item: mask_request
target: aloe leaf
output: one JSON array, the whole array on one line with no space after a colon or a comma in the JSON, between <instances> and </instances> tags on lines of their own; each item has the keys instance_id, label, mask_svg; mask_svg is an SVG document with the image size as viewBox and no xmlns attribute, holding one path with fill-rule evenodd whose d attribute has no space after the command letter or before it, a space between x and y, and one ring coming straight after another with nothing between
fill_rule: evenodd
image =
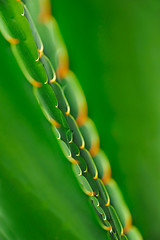
<instances>
[{"instance_id":1,"label":"aloe leaf","mask_svg":"<svg viewBox=\"0 0 160 240\"><path fill-rule=\"evenodd\" d=\"M106 143L106 148L109 154L110 158L112 162L113 174L116 173L115 175L122 188L125 194L126 193L127 193L128 190L130 195L127 197L127 194L124 195L127 199L128 203L132 212L134 208L134 215L137 215L141 218L133 217L138 221L146 236L146 237L150 235L149 234L153 237L153 233L152 231L152 235L150 231L154 226L154 238L158 240L159 233L158 228L158 224L154 224L160 222L158 221L160 214L159 216L158 204L154 204L154 206L150 206L150 195L147 190L145 192L145 181L141 182L139 181L140 177L136 178L137 170L139 167L141 161L141 157L137 154L138 158L136 158L136 154L135 153L135 149L129 148L131 149L127 150L126 149L125 143L127 143L127 147L130 146L132 147L133 143L136 143L139 136L141 136L140 146L136 147L138 146L135 144L136 148L140 150L144 143L143 134L144 133L140 127L138 128L139 124L139 122L138 122L135 127L134 123L135 123L133 119L131 118L127 118L128 122L127 121L128 125L123 125L122 120L126 123L125 120L126 115L124 116L123 117L121 113L123 109L120 104L124 104L123 98L121 99L120 99L118 94L123 97L124 90L123 92L122 90L125 85L127 90L128 88L132 94L132 90L131 90L129 85L127 85L128 81L128 79L123 79L124 75L124 69L122 72L116 70L116 74L111 73L111 75L115 80L115 82L113 82L113 86L111 83L107 83L107 89L106 86L106 79L105 77L103 82L99 81L97 85L96 85L96 81L94 82L93 83L95 75L99 77L99 72L101 72L100 74L102 74L102 72L98 71L104 67L104 66L108 66L104 59L106 59L107 54L106 53L104 49L108 49L109 48L103 48L104 51L101 56L95 52L94 54L98 56L101 61L100 63L96 62L96 67L98 67L97 75L96 75L94 70L94 74L92 73L91 72L89 77L85 71L86 75L84 73L85 70L81 67L83 67L84 61L82 65L82 59L84 60L83 55L83 53L79 52L82 57L77 60L77 71L79 71L79 75L82 75L83 72L83 78L79 78L82 79L82 84L85 91L89 93L90 91L90 86L95 83L96 87L97 87L96 90L98 90L99 89L101 94L95 96L100 96L95 99L94 99L88 94L87 93L88 102L90 102L89 106L91 106L90 111L96 120L96 125L102 137L104 135L103 141L102 144ZM158 166L156 159L154 168L150 169L150 163L147 168L146 164L142 164L148 171L151 175L152 177L149 178L150 189L152 189L152 194L154 201L158 203L159 195L158 188L159 190L158 185L156 181L158 174L159 164ZM116 35L116 41L112 43L114 48L116 45L116 53L113 57L112 54L113 48L111 48L110 52L110 56L112 56L111 61L114 61L118 64L115 66L122 66L121 71L123 68L123 61L119 63L119 58L116 57L120 55L118 55L117 52L122 56L128 56L128 49L126 51L124 55L124 49L121 51L117 51L117 50L119 46L119 37L117 37L117 36L121 36L119 32L119 28L117 27L116 29L117 34L110 33L113 37L113 39ZM125 10L116 3L111 4L113 5L109 5L109 9L111 10L111 16L113 17L112 19L116 20L117 25L118 27L119 25L120 10L124 13L125 19L129 19L126 13L131 11L131 7L127 5L127 11L125 12ZM131 95L132 98L131 101L129 96L128 99L130 100L125 106L126 112L127 112L129 107L133 110L133 116L131 113L131 117L132 117L137 114L135 106L137 107L140 101L135 101L135 94ZM70 55L73 56L72 52L76 51L77 43L74 46L74 40L70 46L70 42L69 44L71 38L69 38L72 35L67 33L68 30L71 33L69 29L64 29L64 36L66 33L66 41L68 41L68 44L67 44L70 49ZM147 216L144 220L143 215L143 214L147 214L148 217L148 208L152 216L154 215L155 222L154 220L153 225L151 229L150 224L147 228L147 230L145 230L145 226L151 222L146 222L146 224L142 223L147 220ZM95 12L100 16L105 16L105 10L100 9L99 5L94 1L93 9L92 8L90 9L88 5L87 5L89 10L93 10L94 13ZM66 12L67 7L66 9L65 1L62 5L64 6L60 6L60 15L65 16L66 13L66 15L66 20L67 18L67 14L70 15L69 10L72 14L71 9L70 9ZM133 127L133 132L131 131L132 138L133 142L131 140L131 142L129 146L128 143L128 127L131 123ZM134 16L131 20L130 27L133 28L132 24L132 20L144 19L148 19L142 14L143 15L137 17L135 8L134 10L136 17ZM123 150L123 155L121 152L121 157L117 156L117 154L118 150L115 150L115 143L121 144L119 145L121 150L122 148ZM116 134L115 135L111 133L110 137L105 137L107 136L106 132L108 128L109 130L109 134L112 128L113 133L117 133L116 132L120 133L122 138L118 138ZM143 189L143 191L147 197L145 198L140 198L142 199L137 198L137 193L139 194ZM142 180L143 179L146 180L146 175L143 167L141 167L142 171L140 172L138 176L142 175ZM126 26L125 20L124 21L122 17L120 25L121 26L120 30L124 33L124 37L126 32L122 27L123 23ZM144 75L142 74L143 78L141 79L141 83L145 83L146 77L145 73ZM131 165L132 163L131 168L128 163L128 158L129 158L132 157L131 159L134 160L130 163ZM136 170L136 174L132 175L132 168L134 162L134 170ZM86 41L82 48L83 49L87 49L85 50L90 51L86 46ZM154 109L155 111L153 115L152 113L152 117L156 118L156 113L159 111ZM103 118L102 111L103 109L103 113L104 115L105 113L108 118L104 119ZM98 120L101 115L102 116L102 125ZM150 100L152 100L152 98L147 98L149 99L146 105L146 108L149 103L150 105ZM85 26L86 22L87 22L85 18L83 20L84 25L81 26ZM94 39L94 31L90 30L92 34L93 38L91 39ZM150 119L150 126L154 127L154 123L153 121L153 125ZM73 23L70 18L68 21L74 26L74 23ZM133 42L129 39L130 41L130 45L128 46L133 46ZM132 53L132 55L137 56L139 52L138 50L138 53ZM143 103L140 110L140 112L143 112ZM62 26L62 19L58 19L58 20ZM125 46L125 42L121 41L121 45ZM86 63L89 68L89 63L86 58ZM150 88L154 91L152 91L152 96L155 91L155 89ZM114 15L114 11L118 12L119 14ZM101 36L107 32L103 31L102 31ZM119 117L115 120L114 119L114 115ZM143 11L143 7L137 4L137 6L139 6ZM101 43L102 46L103 38L102 37L100 41ZM93 44L100 39L93 41L92 42L93 46ZM137 127L139 130L138 137L137 136ZM122 171L126 171L125 172L126 179L124 179L124 172ZM153 20L151 26L153 26L155 22ZM146 35L147 35L148 27L145 31ZM136 70L136 65L133 61L133 64ZM111 109L109 110L105 110L106 106L110 106L106 109ZM132 69L130 68L129 70L131 74L132 73ZM112 125L112 121L110 120L114 120L114 125ZM108 98L106 101L106 94L107 93ZM107 119L107 120L108 126L106 126L106 120ZM158 25L156 25L156 30L158 29ZM154 76L154 72L152 68L152 73ZM127 99L127 94L125 92L125 96ZM124 141L123 137L125 137L126 141L127 142ZM153 33L149 27L149 31ZM110 115L106 114L110 111ZM148 156L150 156L149 152L147 152ZM74 36L73 37L74 39L78 39ZM92 57L93 56L91 51L90 53ZM133 74L134 79L136 75ZM132 151L133 155L131 157L131 153ZM119 169L121 169L121 173L120 174ZM105 41L103 44L104 46L105 47ZM54 3L58 5L60 3ZM75 20L77 16L75 14ZM113 24L112 20L111 22L110 20L111 24ZM128 23L130 21L126 21L128 25ZM81 64L78 68L78 64ZM156 87L159 84L155 84ZM140 88L136 86L138 90ZM122 92L121 94L120 92L120 88ZM143 93L143 90L139 92ZM153 107L156 104L152 104ZM155 192L157 196L155 198ZM143 210L147 208L147 211ZM91 13L90 14L92 15L92 11L90 11ZM109 73L105 74L108 76ZM126 83L122 85L121 84L121 83ZM81 20L81 25L82 23L82 18ZM84 34L90 34L88 33L84 32L86 33ZM158 153L157 155L157 160L158 158ZM128 182L128 179L132 179L130 180ZM131 181L134 179L136 181ZM132 49L130 48L129 48L130 51ZM109 91L108 88L108 84L109 86ZM114 89L113 93L111 90L113 90ZM94 92L97 94L97 92L98 91ZM148 112L145 108L145 111ZM107 127L105 129L104 126L105 126ZM79 50L77 49L77 51L81 51ZM120 79L119 81L119 77L120 75ZM143 126L143 124L139 126ZM157 140L157 144L158 146L158 142ZM145 149L149 149L147 148L145 147ZM154 154L154 150L153 148L153 152ZM149 164L149 160L147 161ZM130 170L128 173L128 169ZM126 192L126 188L128 188L127 190ZM98 21L101 21L101 17L100 20ZM89 22L88 25L86 26L89 26ZM110 28L112 29L111 25ZM90 77L90 80L88 80L89 78ZM130 104L130 106L128 105L127 104ZM153 35L156 36L156 34ZM86 37L86 35L83 36ZM124 40L124 38L121 39ZM149 45L152 46L152 44ZM144 84L141 85L144 86ZM107 147L110 146L110 148ZM146 163L145 160L144 163ZM149 7L148 10L149 12ZM136 199L136 204L135 202ZM153 212L151 211L154 210ZM68 35L68 39L67 38Z\"/></svg>"},{"instance_id":2,"label":"aloe leaf","mask_svg":"<svg viewBox=\"0 0 160 240\"><path fill-rule=\"evenodd\" d=\"M10 50L8 43L0 36L1 53L3 57L0 68L1 72L0 91L0 100L1 104L0 113L0 154L1 158L0 165L0 193L1 197L0 206L0 235L2 239L12 240L13 239L65 239L83 239L96 239L99 237L102 239L110 238L106 236L106 232L97 224L97 219L91 205L81 190L72 171L70 164L64 156L52 132L48 123L42 113L33 95L31 86L25 80Z\"/></svg>"},{"instance_id":3,"label":"aloe leaf","mask_svg":"<svg viewBox=\"0 0 160 240\"><path fill-rule=\"evenodd\" d=\"M160 199L159 176L160 167L159 162L160 155L159 150L160 137L159 132L159 78L160 74L159 69L159 44L160 40L159 15L157 10L160 6L159 2L148 1L146 5L139 1L132 2L120 1L109 2L104 0L98 1L83 1L76 3L72 0L67 1L53 1L53 12L58 22L69 53L72 68L78 76L86 96L90 115L95 122L101 137L101 144L103 148L107 153L111 163L112 173L119 184L125 198L133 216L134 221L141 229L145 239L160 239L160 233L159 227L160 217L160 212L159 203ZM153 222L148 221L148 216L152 216ZM154 200L152 205L150 199Z\"/></svg>"},{"instance_id":4,"label":"aloe leaf","mask_svg":"<svg viewBox=\"0 0 160 240\"><path fill-rule=\"evenodd\" d=\"M48 73L48 67L50 64L50 69L52 69L51 65L47 59L48 63L47 65L41 58L43 59L43 47L39 46L38 53L39 51L39 58L37 59L30 55L31 61L36 62L41 62L44 68L49 79L49 81L40 81L40 83L36 80L34 80L34 76L33 72L37 70L35 65L33 64L31 71L31 76L28 77L25 73L25 71L23 71L28 81L33 82L35 95L46 117L56 128L61 129L66 133L65 143L69 146L71 152L71 156L80 163L83 158L80 154L79 150L85 147L84 141L79 146L79 141L83 140L83 137L78 132L78 126L83 126L87 118L87 112L83 117L81 116L83 107L83 103L82 103L76 98L71 98L64 92L69 103L71 107L71 113L72 111L72 102L79 102L78 115L75 116L75 112L73 112L73 115L76 119L78 125L76 126L74 123L74 118L70 121L73 117L69 115L69 112L63 113L61 111L58 107L58 103L50 85L55 79L50 80ZM12 0L8 0L7 4L1 2L1 17L2 33L6 39L11 43L12 49L17 49L15 56L21 68L21 61L22 63L22 71L25 63L25 52L28 48L22 45L24 41L30 45L34 40L37 46L42 43L32 20L28 11L26 7L21 2L17 1L17 3ZM85 186L85 182L81 180L83 185L84 191L87 195L92 196L96 196L102 209L106 215L107 219L111 222L112 227L110 232L114 231L115 236L119 239L124 235L123 228L125 228L127 233L131 230L125 227L125 223L123 227L116 212L116 205L119 204L118 201L115 204L115 208L108 206L106 208L104 201L98 197L99 193L95 179L98 177L98 171L94 178L90 172L90 166L88 166L88 171L83 171L83 176L79 176L78 178L86 178L86 184L88 181L88 186L90 185L90 190ZM82 135L84 135L85 142L89 141L86 146L92 157L96 156L99 151L99 138L95 128L87 125L88 133L91 136L93 133L93 139L87 137L82 130ZM59 81L63 83L66 78L63 69L60 62L56 68L56 70ZM30 32L25 32L26 36L25 39L21 37L21 33L25 30L22 30L29 24L33 37L29 39ZM54 32L56 41L52 43L56 46L59 53L59 46L56 42L61 40L57 38L56 32ZM69 140L67 136L69 130L73 131L73 140ZM54 23L54 18L48 20L46 24L46 28L49 22L53 28L55 28ZM24 14L19 9L19 5L22 5L24 9ZM65 85L60 83L62 88L68 85L68 84ZM81 93L82 91L77 84L77 88ZM22 21L27 18L28 22ZM2 26L6 26L7 34L4 27ZM31 77L34 81L29 81ZM12 37L16 34L16 38ZM72 125L75 126L75 128L72 128ZM15 28L17 24L18 28ZM8 38L8 32L10 33ZM58 55L58 57L62 55ZM72 91L74 92L74 88ZM49 36L50 38L50 31ZM27 64L26 67L27 70Z\"/></svg>"}]
</instances>

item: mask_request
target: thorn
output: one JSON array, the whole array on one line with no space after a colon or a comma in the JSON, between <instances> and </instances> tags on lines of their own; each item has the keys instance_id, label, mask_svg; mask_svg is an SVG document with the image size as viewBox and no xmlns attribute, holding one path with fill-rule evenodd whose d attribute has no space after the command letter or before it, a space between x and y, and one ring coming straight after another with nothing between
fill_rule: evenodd
<instances>
[{"instance_id":1,"label":"thorn","mask_svg":"<svg viewBox=\"0 0 160 240\"><path fill-rule=\"evenodd\" d=\"M58 128L60 128L61 125L53 119L50 121L52 125Z\"/></svg>"},{"instance_id":2,"label":"thorn","mask_svg":"<svg viewBox=\"0 0 160 240\"><path fill-rule=\"evenodd\" d=\"M39 82L33 79L32 78L31 83L34 87L41 87L42 85L43 84Z\"/></svg>"},{"instance_id":3,"label":"thorn","mask_svg":"<svg viewBox=\"0 0 160 240\"><path fill-rule=\"evenodd\" d=\"M10 38L9 40L8 38L8 42L12 44L17 45L19 43L19 39L14 38Z\"/></svg>"},{"instance_id":4,"label":"thorn","mask_svg":"<svg viewBox=\"0 0 160 240\"><path fill-rule=\"evenodd\" d=\"M50 81L50 83L52 83L56 81L56 73L54 76Z\"/></svg>"},{"instance_id":5,"label":"thorn","mask_svg":"<svg viewBox=\"0 0 160 240\"><path fill-rule=\"evenodd\" d=\"M40 49L38 49L39 57L40 59L43 55L43 47Z\"/></svg>"},{"instance_id":6,"label":"thorn","mask_svg":"<svg viewBox=\"0 0 160 240\"><path fill-rule=\"evenodd\" d=\"M98 177L98 172L96 168L96 173L94 177L93 178L93 179L97 179Z\"/></svg>"},{"instance_id":7,"label":"thorn","mask_svg":"<svg viewBox=\"0 0 160 240\"><path fill-rule=\"evenodd\" d=\"M38 58L34 61L38 62L39 60L39 55Z\"/></svg>"},{"instance_id":8,"label":"thorn","mask_svg":"<svg viewBox=\"0 0 160 240\"><path fill-rule=\"evenodd\" d=\"M93 144L89 150L90 153L92 157L96 156L99 151L100 146L98 145L100 145L99 140L97 142Z\"/></svg>"},{"instance_id":9,"label":"thorn","mask_svg":"<svg viewBox=\"0 0 160 240\"><path fill-rule=\"evenodd\" d=\"M110 167L109 171L104 169L104 171L103 175L101 179L105 186L110 180L111 178L111 169Z\"/></svg>"},{"instance_id":10,"label":"thorn","mask_svg":"<svg viewBox=\"0 0 160 240\"><path fill-rule=\"evenodd\" d=\"M124 227L124 232L127 234L131 228L132 226L132 219L131 215L130 215L126 222L126 223Z\"/></svg>"},{"instance_id":11,"label":"thorn","mask_svg":"<svg viewBox=\"0 0 160 240\"><path fill-rule=\"evenodd\" d=\"M67 108L67 112L64 113L67 115L71 114L70 113L70 106L68 104Z\"/></svg>"}]
</instances>

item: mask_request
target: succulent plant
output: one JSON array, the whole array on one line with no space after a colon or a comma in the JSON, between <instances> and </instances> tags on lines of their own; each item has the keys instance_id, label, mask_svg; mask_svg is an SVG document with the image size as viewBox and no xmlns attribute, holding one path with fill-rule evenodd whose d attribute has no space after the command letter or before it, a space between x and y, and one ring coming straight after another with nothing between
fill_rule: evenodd
<instances>
[{"instance_id":1,"label":"succulent plant","mask_svg":"<svg viewBox=\"0 0 160 240\"><path fill-rule=\"evenodd\" d=\"M18 214L13 206L8 216L2 211L6 211L5 204L1 204L2 212L2 230L0 233L3 239L98 239L121 239L138 240L143 238L136 227L132 226L132 218L129 210L124 200L121 192L117 184L111 177L111 169L109 161L106 155L99 147L99 136L93 122L88 116L87 104L84 94L76 76L69 68L68 54L56 20L51 15L51 11L50 2L46 0L33 2L16 0L8 0L6 1L0 0L0 29L5 39L10 43L12 52L16 59L21 70L26 78L33 86L33 91L44 115L48 121L52 126L52 130L58 141L52 136L47 123L45 123L47 127L42 130L42 135L47 133L46 139L47 144L42 136L41 145L46 145L43 151L43 155L35 154L34 161L22 161L15 156L15 171L10 171L10 166L2 166L2 174L5 185L4 190L6 196L10 196L9 188L11 188L13 201L7 200L6 206L13 202L14 207L20 205L20 213ZM23 213L26 218L24 221L31 231L34 221L36 226L31 235L26 234L26 226L19 230ZM49 146L54 145L54 154L48 153L44 157L44 152L47 151L47 146L49 140ZM55 167L55 162L59 162L59 155L62 162L56 166L58 171L62 170L61 174L57 173L55 177L51 175L56 173ZM89 203L85 196L82 197L79 187L88 195ZM81 230L76 228L78 227L77 220L79 213L81 217L78 220L81 226ZM85 204L78 210L81 200ZM35 99L31 97L34 105L37 109ZM70 201L75 199L74 207ZM38 115L35 121L39 125ZM33 217L30 224L28 224L29 219ZM33 134L37 128L32 128ZM40 112L38 112L39 116L43 119ZM59 194L60 188L64 191ZM66 220L69 214L69 222ZM76 181L76 177L79 183L79 186ZM40 218L39 225L37 220ZM22 107L23 103L18 105ZM89 213L86 214L86 208ZM77 193L72 189L76 189ZM52 225L49 221L53 221ZM67 160L71 163L65 162ZM70 196L72 193L74 197Z\"/></svg>"}]
</instances>

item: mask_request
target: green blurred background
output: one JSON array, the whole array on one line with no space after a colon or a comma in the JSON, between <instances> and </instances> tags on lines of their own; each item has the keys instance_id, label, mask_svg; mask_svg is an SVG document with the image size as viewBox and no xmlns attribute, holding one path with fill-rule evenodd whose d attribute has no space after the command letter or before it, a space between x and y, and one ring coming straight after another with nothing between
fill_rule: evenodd
<instances>
[{"instance_id":1,"label":"green blurred background","mask_svg":"<svg viewBox=\"0 0 160 240\"><path fill-rule=\"evenodd\" d=\"M68 0L53 0L52 5L52 12L58 22L69 53L70 67L76 74L81 84L87 99L89 110L89 116L94 120L101 138L101 147L107 154L111 163L113 177L119 184L133 217L133 222L140 230L146 240L152 239L156 240L160 239L160 134L160 1L153 0L143 1L138 0L132 1L84 0L80 1ZM34 239L106 239L106 234L98 224L95 214L87 198L81 190L72 172L70 165L62 154L48 123L42 113L32 93L32 88L24 78L10 50L9 44L0 36L1 61L0 68L0 191L0 238L5 239Z\"/></svg>"}]
</instances>

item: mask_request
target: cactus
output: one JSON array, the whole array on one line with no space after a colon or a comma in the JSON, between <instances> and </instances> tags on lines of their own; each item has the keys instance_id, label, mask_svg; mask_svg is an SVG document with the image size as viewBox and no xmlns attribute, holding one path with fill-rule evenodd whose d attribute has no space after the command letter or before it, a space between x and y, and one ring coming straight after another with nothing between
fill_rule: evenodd
<instances>
[{"instance_id":1,"label":"cactus","mask_svg":"<svg viewBox=\"0 0 160 240\"><path fill-rule=\"evenodd\" d=\"M33 86L33 90L41 108L48 121L52 124L52 128L65 155L72 164L73 171L81 186L83 191L88 195L99 218L99 222L104 229L108 232L111 239L143 239L139 232L131 223L131 215L124 201L120 191L116 183L111 177L111 173L109 161L103 151L99 149L99 137L94 124L87 116L87 107L84 95L76 77L68 68L68 57L67 52L59 31L58 26L54 18L50 16L50 11L45 12L41 12L40 17L44 27L51 42L50 45L43 44L35 25L25 4L21 1L9 0L7 2L1 1L0 6L1 16L0 21L1 31L6 40L11 43L11 49L18 63L26 78ZM44 55L43 50L44 46L48 55ZM53 55L49 54L50 48ZM52 47L47 49L48 46Z\"/></svg>"}]
</instances>

